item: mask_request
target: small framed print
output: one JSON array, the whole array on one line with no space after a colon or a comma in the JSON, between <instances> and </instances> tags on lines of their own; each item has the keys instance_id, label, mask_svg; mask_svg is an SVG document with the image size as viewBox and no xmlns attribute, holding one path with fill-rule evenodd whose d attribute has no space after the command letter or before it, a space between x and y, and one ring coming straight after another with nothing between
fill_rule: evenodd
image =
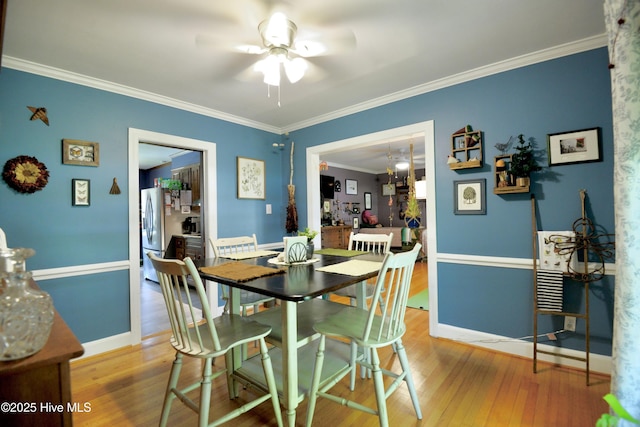
<instances>
[{"instance_id":1,"label":"small framed print","mask_svg":"<svg viewBox=\"0 0 640 427\"><path fill-rule=\"evenodd\" d=\"M348 195L357 195L357 181L355 180L346 179L345 182L345 188L346 186L345 193Z\"/></svg>"},{"instance_id":2,"label":"small framed print","mask_svg":"<svg viewBox=\"0 0 640 427\"><path fill-rule=\"evenodd\" d=\"M253 159L241 157L237 157L237 199L265 199L265 162L262 160Z\"/></svg>"},{"instance_id":3,"label":"small framed print","mask_svg":"<svg viewBox=\"0 0 640 427\"><path fill-rule=\"evenodd\" d=\"M62 141L62 160L63 164L79 165L84 166L99 166L99 143L78 140L64 139Z\"/></svg>"},{"instance_id":4,"label":"small framed print","mask_svg":"<svg viewBox=\"0 0 640 427\"><path fill-rule=\"evenodd\" d=\"M575 163L579 163L601 161L601 150L599 138L599 128L588 129L552 134L547 135L549 163L549 166L563 165Z\"/></svg>"},{"instance_id":5,"label":"small framed print","mask_svg":"<svg viewBox=\"0 0 640 427\"><path fill-rule=\"evenodd\" d=\"M72 179L72 206L90 206L90 180L86 179Z\"/></svg>"},{"instance_id":6,"label":"small framed print","mask_svg":"<svg viewBox=\"0 0 640 427\"><path fill-rule=\"evenodd\" d=\"M454 181L454 214L459 215L468 215L477 214L482 215L486 214L486 197L485 195L486 179L476 179L474 180Z\"/></svg>"},{"instance_id":7,"label":"small framed print","mask_svg":"<svg viewBox=\"0 0 640 427\"><path fill-rule=\"evenodd\" d=\"M396 193L396 188L395 184L383 184L382 187L382 195L385 196L394 196Z\"/></svg>"},{"instance_id":8,"label":"small framed print","mask_svg":"<svg viewBox=\"0 0 640 427\"><path fill-rule=\"evenodd\" d=\"M364 195L364 209L367 210L371 210L372 208L372 196L371 192L365 192Z\"/></svg>"},{"instance_id":9,"label":"small framed print","mask_svg":"<svg viewBox=\"0 0 640 427\"><path fill-rule=\"evenodd\" d=\"M359 227L359 218L357 217L353 217L353 224L352 228L354 229L358 229Z\"/></svg>"},{"instance_id":10,"label":"small framed print","mask_svg":"<svg viewBox=\"0 0 640 427\"><path fill-rule=\"evenodd\" d=\"M326 199L323 203L323 209L324 213L330 213L331 211L331 202L327 200Z\"/></svg>"}]
</instances>

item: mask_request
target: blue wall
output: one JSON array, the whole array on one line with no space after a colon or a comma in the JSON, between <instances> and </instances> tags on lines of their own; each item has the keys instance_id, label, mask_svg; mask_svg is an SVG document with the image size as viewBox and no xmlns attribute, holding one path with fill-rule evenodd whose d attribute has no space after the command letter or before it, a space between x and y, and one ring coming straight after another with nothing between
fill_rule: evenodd
<instances>
[{"instance_id":1,"label":"blue wall","mask_svg":"<svg viewBox=\"0 0 640 427\"><path fill-rule=\"evenodd\" d=\"M579 189L587 189L587 212L603 233L614 233L613 185L613 140L611 94L607 50L602 48L509 71L438 90L290 133L294 141L312 146L433 119L435 132L437 236L439 253L524 258L532 258L531 195L494 195L492 161L500 152L493 146L519 134L532 139L543 170L534 175L532 190L537 200L539 230L568 230L581 214ZM532 332L532 271L441 263L438 267L439 289L439 321L444 324L514 337L529 336ZM547 167L546 146L547 134L583 129L601 127L602 162ZM593 352L611 354L613 278L609 277L592 286L591 308ZM467 124L483 131L485 164L482 168L452 171L445 162L450 150L450 134ZM453 215L453 180L487 179L487 215ZM561 319L544 316L539 325L542 331L562 329ZM559 345L584 350L583 338L562 340ZM578 295L567 302L579 305ZM305 216L304 206L298 213ZM583 322L578 321L578 333Z\"/></svg>"},{"instance_id":2,"label":"blue wall","mask_svg":"<svg viewBox=\"0 0 640 427\"><path fill-rule=\"evenodd\" d=\"M170 134L217 143L219 235L223 237L255 230L260 242L280 241L283 231L286 194L282 194L282 156L271 152L271 144L280 137L271 133L99 90L5 68L0 72L0 165L19 155L33 156L46 165L50 173L49 183L44 189L33 194L21 194L0 182L0 227L6 232L9 246L34 248L37 254L28 261L28 269L35 270L128 260L128 211L139 206L128 206L127 169L129 127ZM128 273L84 276L44 281L40 285L53 295L55 305L82 342L86 342L129 331ZM242 200L236 199L235 176L237 155L262 159L266 161L267 188L266 201ZM62 139L77 139L98 142L100 146L100 167L62 165ZM74 208L71 203L71 181L74 177L91 180L91 206ZM39 121L29 121L31 113L26 106L47 107L50 127ZM118 179L123 194L109 195L114 176ZM273 205L273 215L263 215L265 202Z\"/></svg>"},{"instance_id":3,"label":"blue wall","mask_svg":"<svg viewBox=\"0 0 640 427\"><path fill-rule=\"evenodd\" d=\"M288 152L272 152L271 143L281 138L270 133L139 100L4 68L0 74L0 163L18 155L33 155L46 164L52 174L47 188L30 196L16 193L4 184L0 184L0 225L7 233L10 245L32 247L38 252L28 263L31 270L128 259L127 193L117 196L107 194L114 176L121 183L126 183L127 127L131 127L210 141L217 143L219 237L255 231L261 243L280 241L284 231L284 217L287 199ZM578 190L587 189L590 217L608 233L614 233L613 196L613 146L610 83L606 48L602 48L470 81L289 133L289 139L296 142L295 165L305 165L305 147L321 144L427 120L435 120L435 134L437 235L439 253L531 258L531 216L529 195L496 196L492 192L492 157L500 153L493 146L521 133L533 139L537 150L546 150L546 134L595 127L602 128L603 162L547 167L534 177L533 192L538 200L539 227L546 230L566 230L580 214ZM516 337L532 334L532 271L439 263L439 322L470 329ZM49 281L45 288L54 295L54 303L82 341L94 340L128 330L128 277L107 274L103 277ZM485 132L484 168L453 172L445 165L452 132L467 124ZM595 353L610 354L613 278L609 277L592 289L592 324ZM267 201L236 200L235 159L238 155L266 160ZM487 178L487 215L453 216L453 180ZM81 139L100 142L101 163L99 168L61 165L60 155L62 138ZM77 209L70 205L71 178L91 178L92 206ZM306 174L296 172L294 182L301 226L306 222ZM29 121L28 105L48 107L51 126ZM558 345L584 349L579 335ZM556 328L557 319L547 318L540 326ZM272 204L274 215L264 215L266 202ZM99 304L101 319L90 311ZM581 304L579 296L572 296L570 303Z\"/></svg>"}]
</instances>

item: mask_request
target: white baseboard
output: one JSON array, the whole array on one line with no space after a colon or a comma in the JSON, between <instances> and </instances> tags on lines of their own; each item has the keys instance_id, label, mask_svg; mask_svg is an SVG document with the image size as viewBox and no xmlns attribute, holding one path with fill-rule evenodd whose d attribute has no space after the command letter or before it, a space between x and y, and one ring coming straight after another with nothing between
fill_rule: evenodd
<instances>
[{"instance_id":1,"label":"white baseboard","mask_svg":"<svg viewBox=\"0 0 640 427\"><path fill-rule=\"evenodd\" d=\"M86 352L78 359L73 360L80 360L89 357L124 347L128 347L133 345L132 336L131 332L127 332L121 334L115 335L101 339L81 344Z\"/></svg>"},{"instance_id":2,"label":"white baseboard","mask_svg":"<svg viewBox=\"0 0 640 427\"><path fill-rule=\"evenodd\" d=\"M494 351L502 352L526 358L533 360L533 342L496 335L457 327L444 324L439 324L437 329L439 336L436 338L445 338L463 343L488 349ZM592 353L590 356L590 371L604 374L611 375L612 363L611 357ZM585 369L585 363L580 361L558 356L547 355L538 353L538 360L564 366L580 369ZM575 357L584 357L586 352L552 346L545 344L537 344L540 350L553 352L559 355L565 355Z\"/></svg>"}]
</instances>

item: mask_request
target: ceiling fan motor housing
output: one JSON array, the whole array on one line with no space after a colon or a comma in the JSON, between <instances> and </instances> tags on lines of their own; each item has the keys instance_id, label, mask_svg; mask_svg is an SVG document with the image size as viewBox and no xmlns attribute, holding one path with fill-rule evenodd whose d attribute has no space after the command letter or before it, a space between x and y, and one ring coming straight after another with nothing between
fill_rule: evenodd
<instances>
[{"instance_id":1,"label":"ceiling fan motor housing","mask_svg":"<svg viewBox=\"0 0 640 427\"><path fill-rule=\"evenodd\" d=\"M297 26L282 13L275 13L271 18L260 23L258 29L262 38L264 46L268 48L277 47L291 48L297 31Z\"/></svg>"}]
</instances>

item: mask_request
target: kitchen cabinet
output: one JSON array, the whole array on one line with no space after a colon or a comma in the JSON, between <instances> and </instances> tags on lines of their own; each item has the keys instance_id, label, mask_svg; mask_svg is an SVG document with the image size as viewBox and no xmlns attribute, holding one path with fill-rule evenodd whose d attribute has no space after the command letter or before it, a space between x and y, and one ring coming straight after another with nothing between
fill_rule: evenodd
<instances>
[{"instance_id":1,"label":"kitchen cabinet","mask_svg":"<svg viewBox=\"0 0 640 427\"><path fill-rule=\"evenodd\" d=\"M352 232L352 226L345 225L339 226L325 226L321 228L321 242L322 248L329 248L348 249L350 233Z\"/></svg>"},{"instance_id":2,"label":"kitchen cabinet","mask_svg":"<svg viewBox=\"0 0 640 427\"><path fill-rule=\"evenodd\" d=\"M169 247L166 254L167 258L183 259L188 257L194 260L202 259L204 256L204 249L202 243L203 241L201 236L191 235L174 235L171 240Z\"/></svg>"},{"instance_id":3,"label":"kitchen cabinet","mask_svg":"<svg viewBox=\"0 0 640 427\"><path fill-rule=\"evenodd\" d=\"M200 200L201 185L200 182L200 164L194 164L170 170L172 174L172 179L179 180L183 183L183 189L187 189L192 191L192 199L194 202Z\"/></svg>"}]
</instances>

